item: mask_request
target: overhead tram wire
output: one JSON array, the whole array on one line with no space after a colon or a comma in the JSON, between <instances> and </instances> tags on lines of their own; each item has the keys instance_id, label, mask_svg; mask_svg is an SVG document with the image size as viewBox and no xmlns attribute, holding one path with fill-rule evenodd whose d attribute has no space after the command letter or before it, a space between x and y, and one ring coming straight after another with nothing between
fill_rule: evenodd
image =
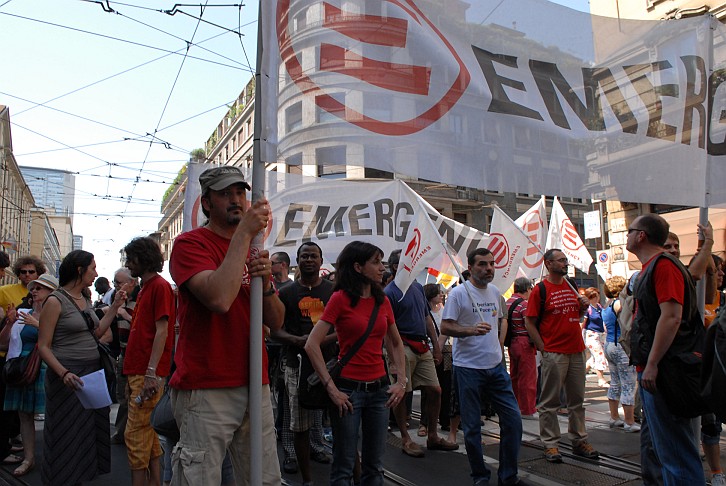
<instances>
[{"instance_id":1,"label":"overhead tram wire","mask_svg":"<svg viewBox=\"0 0 726 486\"><path fill-rule=\"evenodd\" d=\"M111 36L64 25L5 12L0 12L0 15L2 15L29 21L39 23L90 35L133 45L163 52L175 55L180 55L178 51L171 51L162 48ZM237 70L249 72L254 72L251 69L242 67L235 66L195 56L190 56L184 53L184 59L188 58Z\"/></svg>"},{"instance_id":2,"label":"overhead tram wire","mask_svg":"<svg viewBox=\"0 0 726 486\"><path fill-rule=\"evenodd\" d=\"M241 27L239 27L241 23L242 4L238 8L238 31L237 34L248 66L251 66L251 64L246 51L244 44L242 40L243 35L241 32Z\"/></svg>"},{"instance_id":3,"label":"overhead tram wire","mask_svg":"<svg viewBox=\"0 0 726 486\"><path fill-rule=\"evenodd\" d=\"M154 131L154 135L157 133L162 121L170 100L180 76L186 60L188 53L201 22L201 16L196 25L190 41L187 41L187 49L180 65L176 76L169 93L156 127ZM139 176L143 171L152 147L150 142L145 158L144 156L144 162L138 172ZM136 189L138 183L134 183L132 187L131 192L129 195L129 199L124 210L125 213ZM204 8L202 8L201 15L204 14Z\"/></svg>"}]
</instances>

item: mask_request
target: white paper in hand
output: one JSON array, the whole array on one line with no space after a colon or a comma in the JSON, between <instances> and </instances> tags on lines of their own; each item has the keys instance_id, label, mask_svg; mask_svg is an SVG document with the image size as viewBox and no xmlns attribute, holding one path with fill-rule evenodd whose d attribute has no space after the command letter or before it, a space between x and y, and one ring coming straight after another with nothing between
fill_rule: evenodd
<instances>
[{"instance_id":1,"label":"white paper in hand","mask_svg":"<svg viewBox=\"0 0 726 486\"><path fill-rule=\"evenodd\" d=\"M76 390L76 394L84 408L89 409L97 409L112 405L112 401L109 394L105 378L104 370L102 369L80 377L85 385L80 390Z\"/></svg>"}]
</instances>

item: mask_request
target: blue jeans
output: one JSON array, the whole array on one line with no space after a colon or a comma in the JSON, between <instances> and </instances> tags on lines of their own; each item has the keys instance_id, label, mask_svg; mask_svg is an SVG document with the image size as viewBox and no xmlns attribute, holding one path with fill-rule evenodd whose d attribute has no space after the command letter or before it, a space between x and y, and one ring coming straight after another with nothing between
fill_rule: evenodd
<instances>
[{"instance_id":1,"label":"blue jeans","mask_svg":"<svg viewBox=\"0 0 726 486\"><path fill-rule=\"evenodd\" d=\"M518 470L517 464L522 434L522 421L518 404L514 395L510 378L504 366L500 364L493 368L485 370L453 366L458 386L462 426L467 454L473 481L490 480L491 472L485 465L481 440L481 407L480 398L484 393L489 398L500 420L501 439L499 451L499 459L498 478L503 485L516 483Z\"/></svg>"},{"instance_id":2,"label":"blue jeans","mask_svg":"<svg viewBox=\"0 0 726 486\"><path fill-rule=\"evenodd\" d=\"M705 477L703 468L700 458L697 435L698 430L697 419L691 419L676 417L670 413L665 402L659 392L651 393L644 389L641 384L640 390L645 418L648 426L641 429L641 457L644 469L651 469L658 466L654 464L647 464L647 459L653 457L648 449L652 448L655 458L660 462L664 486L705 484ZM641 373L637 375L640 382Z\"/></svg>"},{"instance_id":3,"label":"blue jeans","mask_svg":"<svg viewBox=\"0 0 726 486\"><path fill-rule=\"evenodd\" d=\"M353 482L353 470L358 450L359 434L362 425L363 429L361 459L361 486L382 486L384 481L382 457L385 451L389 413L389 409L385 405L388 398L387 386L375 392L353 391L344 387L339 387L340 391L349 395L349 400L354 408L353 412L340 417L338 409L330 409L331 424L333 431L333 459L330 475L330 486L350 486Z\"/></svg>"}]
</instances>

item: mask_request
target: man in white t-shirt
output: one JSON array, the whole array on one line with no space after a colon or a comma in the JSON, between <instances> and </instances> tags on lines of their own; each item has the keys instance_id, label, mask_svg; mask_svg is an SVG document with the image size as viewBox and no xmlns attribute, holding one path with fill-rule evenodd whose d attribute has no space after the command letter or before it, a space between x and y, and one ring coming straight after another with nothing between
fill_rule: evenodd
<instances>
[{"instance_id":1,"label":"man in white t-shirt","mask_svg":"<svg viewBox=\"0 0 726 486\"><path fill-rule=\"evenodd\" d=\"M494 257L488 249L478 248L468 254L468 268L471 274L470 280L450 291L444 308L441 329L442 334L455 337L453 348L453 369L459 397L461 420L472 478L475 486L488 485L492 473L484 463L481 439L481 395L489 398L500 420L501 438L499 453L498 485L526 484L518 476L517 464L522 434L521 417L510 379L502 360L502 350L498 337L499 320L504 318L504 311L500 308L501 292L490 283L494 276Z\"/></svg>"}]
</instances>

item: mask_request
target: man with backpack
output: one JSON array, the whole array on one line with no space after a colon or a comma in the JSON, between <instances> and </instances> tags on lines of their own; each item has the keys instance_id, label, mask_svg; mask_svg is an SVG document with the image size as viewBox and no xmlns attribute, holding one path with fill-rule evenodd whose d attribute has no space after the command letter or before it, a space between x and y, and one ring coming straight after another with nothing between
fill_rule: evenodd
<instances>
[{"instance_id":1,"label":"man with backpack","mask_svg":"<svg viewBox=\"0 0 726 486\"><path fill-rule=\"evenodd\" d=\"M644 474L659 466L651 463L650 447L661 468L664 484L673 485L705 484L705 477L697 445L696 420L674 410L679 395L688 400L686 365L676 359L683 354L690 354L699 348L699 336L703 335L703 325L696 307L695 287L685 268L676 258L664 251L663 247L668 237L669 225L662 217L654 214L646 214L634 219L628 230L627 249L636 255L643 267L634 289L636 309L631 335L631 360L638 372L645 419L641 433L641 457ZM669 380L677 389L674 395L668 393ZM693 408L691 417L701 413Z\"/></svg>"},{"instance_id":2,"label":"man with backpack","mask_svg":"<svg viewBox=\"0 0 726 486\"><path fill-rule=\"evenodd\" d=\"M536 350L529 338L524 321L524 317L532 287L532 282L526 277L518 277L514 283L514 293L506 302L508 312L507 327L504 343L508 348L512 386L523 419L535 420L539 418L536 411L537 375Z\"/></svg>"},{"instance_id":3,"label":"man with backpack","mask_svg":"<svg viewBox=\"0 0 726 486\"><path fill-rule=\"evenodd\" d=\"M573 454L596 460L600 454L589 444L585 424L585 348L579 322L590 304L586 297L579 295L567 278L568 259L560 249L551 249L544 253L544 263L549 275L531 293L525 313L525 326L538 351L542 351L541 370L541 394L539 406L540 438L544 444L544 454L547 461L561 464L562 457L557 446L561 435L557 412L560 406L560 391L564 388L567 403L570 439L573 445Z\"/></svg>"}]
</instances>

